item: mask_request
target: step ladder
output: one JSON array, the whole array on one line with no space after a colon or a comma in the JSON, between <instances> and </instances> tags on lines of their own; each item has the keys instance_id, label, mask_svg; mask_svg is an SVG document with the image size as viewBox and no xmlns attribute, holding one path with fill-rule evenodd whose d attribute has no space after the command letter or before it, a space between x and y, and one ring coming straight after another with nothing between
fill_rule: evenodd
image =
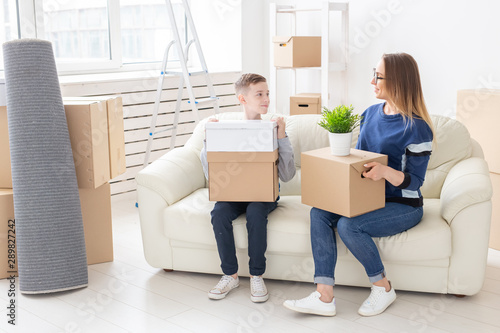
<instances>
[{"instance_id":1,"label":"step ladder","mask_svg":"<svg viewBox=\"0 0 500 333\"><path fill-rule=\"evenodd\" d=\"M189 98L189 103L194 114L195 122L198 123L200 119L198 108L201 104L209 103L213 103L214 114L219 113L219 105L211 79L209 75L207 67L187 0L181 0L183 5L188 26L188 31L190 31L192 38L184 46L181 40L175 18L171 0L166 0L167 11L174 39L168 43L164 55L160 73L152 117L143 167L148 166L153 142L154 136L160 133L168 131L172 131L170 146L170 150L174 149L180 110L184 86L185 85ZM174 75L179 76L180 80L173 123L171 126L156 131L156 125L165 75ZM199 99L195 98L190 78L199 75L204 75L209 94L208 98ZM189 49L193 43L195 46L202 70L189 72L187 65ZM173 45L177 51L181 67L181 71L167 71L169 52Z\"/></svg>"}]
</instances>

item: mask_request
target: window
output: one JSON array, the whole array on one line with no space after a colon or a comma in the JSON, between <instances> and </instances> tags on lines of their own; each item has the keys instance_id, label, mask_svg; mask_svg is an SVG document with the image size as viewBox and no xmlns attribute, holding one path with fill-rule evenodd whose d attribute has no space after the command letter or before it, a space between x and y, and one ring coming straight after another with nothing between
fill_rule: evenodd
<instances>
[{"instance_id":1,"label":"window","mask_svg":"<svg viewBox=\"0 0 500 333\"><path fill-rule=\"evenodd\" d=\"M128 0L125 4L123 0L120 9L121 37L123 64L151 62L162 60L167 43L174 38L169 24L167 11L164 0L132 1ZM174 13L179 29L179 35L186 37L185 20L182 6L179 4L173 6ZM170 60L175 55L171 54Z\"/></svg>"},{"instance_id":2,"label":"window","mask_svg":"<svg viewBox=\"0 0 500 333\"><path fill-rule=\"evenodd\" d=\"M168 18L165 0L16 0L1 0L3 14L1 23L2 42L16 38L38 38L51 41L59 72L106 71L131 67L135 69L150 68L162 61L166 45L173 37ZM181 1L173 1L174 13L181 38L187 39L186 22ZM169 59L175 60L176 54L171 52ZM18 18L21 23L17 32Z\"/></svg>"},{"instance_id":3,"label":"window","mask_svg":"<svg viewBox=\"0 0 500 333\"><path fill-rule=\"evenodd\" d=\"M17 8L15 0L4 0L0 7L0 44L15 39L19 38ZM0 69L3 70L4 63L3 60L3 52L0 52Z\"/></svg>"},{"instance_id":4,"label":"window","mask_svg":"<svg viewBox=\"0 0 500 333\"><path fill-rule=\"evenodd\" d=\"M68 62L81 61L82 59L94 61L111 59L109 31L108 26L108 9L106 3L100 1L94 4L90 1L82 0L67 2L64 4L54 0L43 0L43 21L40 22L42 27L38 32L38 37L52 42L55 56L59 62Z\"/></svg>"}]
</instances>

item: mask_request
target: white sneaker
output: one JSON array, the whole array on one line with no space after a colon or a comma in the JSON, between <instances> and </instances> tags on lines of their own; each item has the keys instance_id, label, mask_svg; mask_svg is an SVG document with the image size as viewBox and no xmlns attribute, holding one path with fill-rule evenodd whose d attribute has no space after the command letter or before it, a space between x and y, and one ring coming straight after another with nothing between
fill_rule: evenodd
<instances>
[{"instance_id":1,"label":"white sneaker","mask_svg":"<svg viewBox=\"0 0 500 333\"><path fill-rule=\"evenodd\" d=\"M359 307L358 313L363 316L372 316L377 315L385 311L386 308L394 302L396 298L396 294L393 288L388 292L385 291L385 287L380 287L373 285L371 289L371 293L369 297L365 300L360 308Z\"/></svg>"},{"instance_id":2,"label":"white sneaker","mask_svg":"<svg viewBox=\"0 0 500 333\"><path fill-rule=\"evenodd\" d=\"M239 286L239 280L238 276L235 280L232 276L227 275L223 275L219 282L218 283L213 289L208 292L208 297L211 299L221 299L225 297L231 290Z\"/></svg>"},{"instance_id":3,"label":"white sneaker","mask_svg":"<svg viewBox=\"0 0 500 333\"><path fill-rule=\"evenodd\" d=\"M335 298L329 303L324 302L320 300L321 295L317 290L308 296L302 299L296 300L288 300L284 301L283 306L291 310L303 313L313 314L325 316L336 316L336 311Z\"/></svg>"},{"instance_id":4,"label":"white sneaker","mask_svg":"<svg viewBox=\"0 0 500 333\"><path fill-rule=\"evenodd\" d=\"M269 295L263 279L262 277L258 276L253 276L250 278L251 290L251 298L250 296L251 301L256 302L264 302L268 300L269 299Z\"/></svg>"}]
</instances>

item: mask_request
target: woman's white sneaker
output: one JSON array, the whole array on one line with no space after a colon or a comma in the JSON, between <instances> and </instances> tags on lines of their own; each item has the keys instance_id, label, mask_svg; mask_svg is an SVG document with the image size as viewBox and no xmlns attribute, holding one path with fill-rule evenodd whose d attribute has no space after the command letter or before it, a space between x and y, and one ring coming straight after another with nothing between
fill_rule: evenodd
<instances>
[{"instance_id":1,"label":"woman's white sneaker","mask_svg":"<svg viewBox=\"0 0 500 333\"><path fill-rule=\"evenodd\" d=\"M325 316L336 316L336 311L335 298L329 303L324 302L320 300L321 294L317 291L315 291L307 297L297 300L288 300L284 301L283 306L291 310L303 313L313 314Z\"/></svg>"},{"instance_id":2,"label":"woman's white sneaker","mask_svg":"<svg viewBox=\"0 0 500 333\"><path fill-rule=\"evenodd\" d=\"M264 302L268 300L269 296L269 294L265 285L263 278L260 276L253 276L250 278L251 296L251 301L256 302Z\"/></svg>"},{"instance_id":3,"label":"woman's white sneaker","mask_svg":"<svg viewBox=\"0 0 500 333\"><path fill-rule=\"evenodd\" d=\"M363 316L372 316L377 315L385 311L387 307L391 305L396 299L396 294L393 288L388 292L385 291L385 287L380 287L373 285L371 289L370 295L364 302L359 309L358 313Z\"/></svg>"},{"instance_id":4,"label":"woman's white sneaker","mask_svg":"<svg viewBox=\"0 0 500 333\"><path fill-rule=\"evenodd\" d=\"M235 280L232 276L227 275L223 275L219 282L218 283L213 289L208 292L208 297L211 299L221 299L225 297L231 290L239 286L239 279L237 276Z\"/></svg>"}]
</instances>

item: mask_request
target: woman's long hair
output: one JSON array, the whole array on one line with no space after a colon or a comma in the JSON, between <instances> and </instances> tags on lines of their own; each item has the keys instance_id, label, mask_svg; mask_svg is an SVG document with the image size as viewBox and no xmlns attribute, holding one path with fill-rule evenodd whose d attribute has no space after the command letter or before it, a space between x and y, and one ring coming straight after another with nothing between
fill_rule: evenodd
<instances>
[{"instance_id":1,"label":"woman's long hair","mask_svg":"<svg viewBox=\"0 0 500 333\"><path fill-rule=\"evenodd\" d=\"M421 84L418 66L415 60L411 55L404 53L393 53L391 54L384 54L382 58L385 66L385 86L391 102L393 103L399 113L403 115L403 118L408 119L413 122L414 117L420 118L426 122L434 134L433 125L425 104Z\"/></svg>"}]
</instances>

